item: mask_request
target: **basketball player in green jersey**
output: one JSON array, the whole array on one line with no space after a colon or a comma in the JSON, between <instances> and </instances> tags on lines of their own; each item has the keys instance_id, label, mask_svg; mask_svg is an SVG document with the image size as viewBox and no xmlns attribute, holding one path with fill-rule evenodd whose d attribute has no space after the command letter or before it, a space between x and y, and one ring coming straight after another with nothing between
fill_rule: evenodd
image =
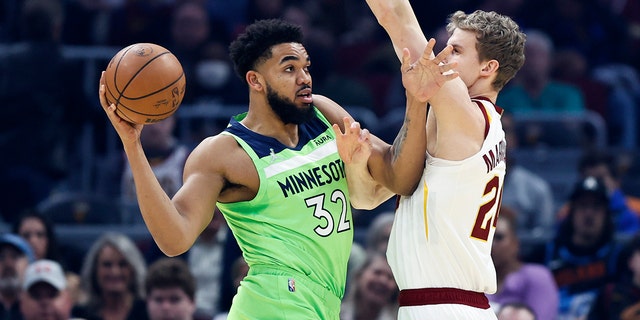
<instances>
[{"instance_id":1,"label":"basketball player in green jersey","mask_svg":"<svg viewBox=\"0 0 640 320\"><path fill-rule=\"evenodd\" d=\"M310 57L301 43L302 35L299 27L277 20L262 20L251 25L229 46L236 73L248 83L250 99L248 112L233 117L224 132L204 140L192 151L185 165L183 186L172 199L167 196L154 176L140 144L139 137L143 126L127 123L115 114L115 106L106 104L102 79L99 100L121 139L134 175L139 205L145 222L159 248L167 255L174 256L187 251L211 219L216 204L224 215L250 268L232 303L228 319L338 319L340 303L344 293L347 263L353 238L352 220L347 182L367 184L373 181L347 181L343 163L338 154L332 124L336 123L341 130L360 130L359 126L344 109L328 98L311 94ZM384 188L371 188L408 195L416 185L424 164L424 148L402 148L403 144L420 145L425 143L425 105L408 98L405 126L393 147L371 135L362 148L347 151L350 158L371 160L372 174ZM439 55L432 62L434 82L442 83L454 77L442 75L451 67L437 65ZM390 176L404 177L400 179L385 179ZM374 191L368 197L381 196Z\"/></svg>"}]
</instances>

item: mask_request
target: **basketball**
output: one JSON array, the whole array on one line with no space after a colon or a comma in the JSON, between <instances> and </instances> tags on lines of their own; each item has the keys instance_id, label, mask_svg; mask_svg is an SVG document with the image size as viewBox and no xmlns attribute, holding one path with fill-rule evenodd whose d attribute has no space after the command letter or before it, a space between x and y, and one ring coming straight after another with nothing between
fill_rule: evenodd
<instances>
[{"instance_id":1,"label":"basketball","mask_svg":"<svg viewBox=\"0 0 640 320\"><path fill-rule=\"evenodd\" d=\"M168 50L156 44L150 43L136 43L124 48L114 55L107 67L104 74L106 99L109 104L115 104L117 114L123 119L129 122L139 124L150 124L163 120L176 112L184 96L186 85L185 77L182 66L176 57Z\"/></svg>"}]
</instances>

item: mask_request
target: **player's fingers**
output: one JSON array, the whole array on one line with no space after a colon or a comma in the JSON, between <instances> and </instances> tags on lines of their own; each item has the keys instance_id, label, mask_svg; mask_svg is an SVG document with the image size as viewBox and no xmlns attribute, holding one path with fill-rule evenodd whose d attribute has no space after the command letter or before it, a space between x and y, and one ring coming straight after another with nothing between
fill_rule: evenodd
<instances>
[{"instance_id":1,"label":"player's fingers","mask_svg":"<svg viewBox=\"0 0 640 320\"><path fill-rule=\"evenodd\" d=\"M444 76L447 82L448 81L456 78L460 75L459 74L457 71L454 71L444 74Z\"/></svg>"},{"instance_id":2,"label":"player's fingers","mask_svg":"<svg viewBox=\"0 0 640 320\"><path fill-rule=\"evenodd\" d=\"M343 134L342 130L340 129L339 125L335 124L332 125L332 126L334 133L336 137L336 139L341 139Z\"/></svg>"},{"instance_id":3,"label":"player's fingers","mask_svg":"<svg viewBox=\"0 0 640 320\"><path fill-rule=\"evenodd\" d=\"M101 84L99 90L99 101L102 107L106 109L109 105L106 100L105 93L106 89L104 84Z\"/></svg>"},{"instance_id":4,"label":"player's fingers","mask_svg":"<svg viewBox=\"0 0 640 320\"><path fill-rule=\"evenodd\" d=\"M439 64L447 60L445 59L451 54L453 50L453 46L449 45L447 45L442 51L435 56L434 61L435 63Z\"/></svg>"},{"instance_id":5,"label":"player's fingers","mask_svg":"<svg viewBox=\"0 0 640 320\"><path fill-rule=\"evenodd\" d=\"M408 71L412 69L413 67L411 64L410 56L410 52L408 48L403 48L402 55L401 68L403 69L400 71Z\"/></svg>"},{"instance_id":6,"label":"player's fingers","mask_svg":"<svg viewBox=\"0 0 640 320\"><path fill-rule=\"evenodd\" d=\"M434 49L436 41L434 38L430 38L428 41L426 48L424 50L423 55L427 57L431 57L430 56L433 51L433 47Z\"/></svg>"},{"instance_id":7,"label":"player's fingers","mask_svg":"<svg viewBox=\"0 0 640 320\"><path fill-rule=\"evenodd\" d=\"M352 121L350 117L344 117L343 120L344 127L345 131L346 134L347 132L351 126Z\"/></svg>"},{"instance_id":8,"label":"player's fingers","mask_svg":"<svg viewBox=\"0 0 640 320\"><path fill-rule=\"evenodd\" d=\"M454 62L450 63L442 64L438 66L440 73L444 73L443 74L455 69L457 67L458 63L457 62Z\"/></svg>"}]
</instances>

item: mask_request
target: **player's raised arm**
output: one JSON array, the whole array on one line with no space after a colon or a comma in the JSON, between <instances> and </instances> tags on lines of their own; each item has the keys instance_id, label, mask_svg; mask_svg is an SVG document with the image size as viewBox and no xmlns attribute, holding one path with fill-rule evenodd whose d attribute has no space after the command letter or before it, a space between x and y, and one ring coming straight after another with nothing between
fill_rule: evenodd
<instances>
[{"instance_id":1,"label":"player's raised arm","mask_svg":"<svg viewBox=\"0 0 640 320\"><path fill-rule=\"evenodd\" d=\"M168 256L178 255L188 250L212 217L215 207L215 202L223 185L222 179L211 164L206 164L207 159L204 152L199 152L198 148L205 148L201 145L197 148L189 158L185 167L185 182L172 201L163 189L155 176L145 155L140 140L140 134L144 125L128 123L117 115L113 104L109 105L105 97L104 79L100 79L99 99L102 106L120 138L134 177L137 198L142 215L146 225L160 249Z\"/></svg>"},{"instance_id":2,"label":"player's raised arm","mask_svg":"<svg viewBox=\"0 0 640 320\"><path fill-rule=\"evenodd\" d=\"M403 49L408 48L412 57L419 57L423 52L427 45L427 39L421 29L418 21L412 9L408 0L367 0L366 2L375 16L378 22L385 30L391 39L397 57L401 60Z\"/></svg>"}]
</instances>

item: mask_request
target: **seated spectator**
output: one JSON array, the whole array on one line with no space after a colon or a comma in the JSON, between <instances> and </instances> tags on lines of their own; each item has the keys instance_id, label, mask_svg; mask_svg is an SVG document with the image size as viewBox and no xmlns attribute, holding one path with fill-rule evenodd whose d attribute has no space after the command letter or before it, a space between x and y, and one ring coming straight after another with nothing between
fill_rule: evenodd
<instances>
[{"instance_id":1,"label":"seated spectator","mask_svg":"<svg viewBox=\"0 0 640 320\"><path fill-rule=\"evenodd\" d=\"M29 211L19 217L14 223L12 229L14 233L19 235L27 241L33 250L35 260L45 259L52 260L60 264L66 272L67 290L71 296L74 302L84 300L84 295L80 287L79 270L79 263L77 261L82 254L71 248L65 248L63 258L58 247L57 240L53 224L48 218L34 211Z\"/></svg>"},{"instance_id":2,"label":"seated spectator","mask_svg":"<svg viewBox=\"0 0 640 320\"><path fill-rule=\"evenodd\" d=\"M28 242L33 252L35 260L46 259L58 261L59 257L59 253L55 236L53 229L53 225L48 219L34 211L30 211L20 216L14 223L12 227L12 232L20 236Z\"/></svg>"},{"instance_id":3,"label":"seated spectator","mask_svg":"<svg viewBox=\"0 0 640 320\"><path fill-rule=\"evenodd\" d=\"M145 282L145 286L147 309L150 320L162 320L166 319L179 320L194 320L194 313L196 309L195 299L196 291L196 282L187 265L182 259L176 258L163 258L156 261L149 266ZM204 319L211 319L211 317L201 318Z\"/></svg>"},{"instance_id":4,"label":"seated spectator","mask_svg":"<svg viewBox=\"0 0 640 320\"><path fill-rule=\"evenodd\" d=\"M73 302L67 289L67 284L65 275L61 266L58 262L45 259L34 261L29 265L25 271L23 287L20 300L20 309L23 320L65 320L70 319Z\"/></svg>"},{"instance_id":5,"label":"seated spectator","mask_svg":"<svg viewBox=\"0 0 640 320\"><path fill-rule=\"evenodd\" d=\"M568 216L561 223L554 239L548 243L545 254L545 262L552 272L559 290L560 296L559 319L579 319L587 316L593 303L605 284L611 281L615 281L618 274L618 265L619 245L614 237L615 229L613 217L609 207L609 197L604 182L594 177L590 176L583 179L576 184L569 200L568 209Z\"/></svg>"},{"instance_id":6,"label":"seated spectator","mask_svg":"<svg viewBox=\"0 0 640 320\"><path fill-rule=\"evenodd\" d=\"M143 284L146 272L145 262L139 250L130 238L123 234L110 232L103 235L95 241L85 256L81 274L82 284L88 296L86 305L75 306L72 316L84 318L88 320L115 319L120 320L138 320L147 318L146 304L143 298L144 294Z\"/></svg>"},{"instance_id":7,"label":"seated spectator","mask_svg":"<svg viewBox=\"0 0 640 320\"><path fill-rule=\"evenodd\" d=\"M507 173L505 177L502 199L502 204L512 208L518 213L516 220L517 234L538 237L552 236L556 222L555 213L555 206L553 197L549 183L540 176L520 164L514 152L519 148L519 142L516 130L517 125L511 113L506 111L501 118L507 144Z\"/></svg>"},{"instance_id":8,"label":"seated spectator","mask_svg":"<svg viewBox=\"0 0 640 320\"><path fill-rule=\"evenodd\" d=\"M527 58L524 64L509 86L505 87L498 98L497 104L516 114L521 114L541 112L548 113L560 113L565 112L582 113L585 109L582 93L576 86L555 81L551 79L551 72L554 50L552 41L544 32L536 30L526 31L527 37L525 48L525 54Z\"/></svg>"},{"instance_id":9,"label":"seated spectator","mask_svg":"<svg viewBox=\"0 0 640 320\"><path fill-rule=\"evenodd\" d=\"M19 302L24 273L29 263L34 260L32 250L27 242L16 234L5 233L0 236L0 318L5 319L20 319Z\"/></svg>"},{"instance_id":10,"label":"seated spectator","mask_svg":"<svg viewBox=\"0 0 640 320\"><path fill-rule=\"evenodd\" d=\"M393 320L397 318L398 307L397 300L399 290L396 284L390 267L384 255L378 252L369 252L366 261L359 268L352 273L346 296L342 303L340 315L340 320L358 320L362 319L373 320Z\"/></svg>"},{"instance_id":11,"label":"seated spectator","mask_svg":"<svg viewBox=\"0 0 640 320\"><path fill-rule=\"evenodd\" d=\"M601 180L606 188L607 193L609 200L609 209L613 216L615 227L615 232L625 235L631 235L640 230L640 219L637 213L631 210L627 204L627 198L620 186L620 180L617 174L614 157L602 151L593 151L585 153L579 162L578 167L579 174L581 178L592 176ZM560 220L567 216L567 207L566 205L560 209L557 215Z\"/></svg>"},{"instance_id":12,"label":"seated spectator","mask_svg":"<svg viewBox=\"0 0 640 320\"><path fill-rule=\"evenodd\" d=\"M617 281L607 285L593 305L588 320L611 319L620 319L624 320L631 319L637 319L640 314L640 233L630 240L623 252L621 262L627 270Z\"/></svg>"},{"instance_id":13,"label":"seated spectator","mask_svg":"<svg viewBox=\"0 0 640 320\"><path fill-rule=\"evenodd\" d=\"M500 309L497 314L498 320L537 320L543 318L537 318L532 309L527 305L523 303L514 302L503 305Z\"/></svg>"},{"instance_id":14,"label":"seated spectator","mask_svg":"<svg viewBox=\"0 0 640 320\"><path fill-rule=\"evenodd\" d=\"M556 320L558 308L558 290L554 279L549 269L545 265L530 263L523 263L519 257L520 244L516 230L515 212L507 207L501 206L493 241L491 254L496 269L497 279L497 292L493 294L486 294L493 309L500 310L502 305L515 302L523 303L531 308L538 320Z\"/></svg>"}]
</instances>

